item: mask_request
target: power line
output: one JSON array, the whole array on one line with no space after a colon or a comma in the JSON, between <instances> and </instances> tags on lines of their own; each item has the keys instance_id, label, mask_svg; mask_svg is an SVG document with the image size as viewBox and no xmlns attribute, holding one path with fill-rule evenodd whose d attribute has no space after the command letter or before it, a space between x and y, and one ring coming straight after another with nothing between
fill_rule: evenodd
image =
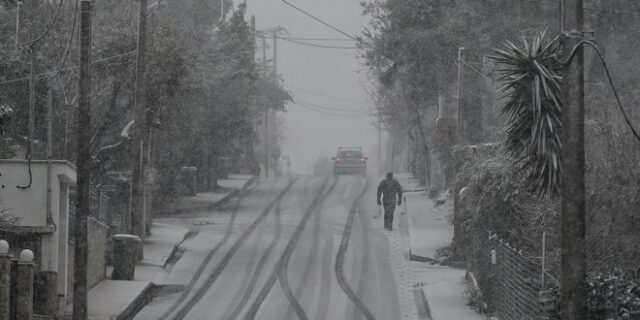
<instances>
[{"instance_id":1,"label":"power line","mask_svg":"<svg viewBox=\"0 0 640 320\"><path fill-rule=\"evenodd\" d=\"M364 104L368 102L363 101L358 101L345 98L342 98L329 95L302 88L291 85L285 84L284 86L289 88L295 91L299 91L307 93L326 98L333 99L339 101L357 104Z\"/></svg>"},{"instance_id":2,"label":"power line","mask_svg":"<svg viewBox=\"0 0 640 320\"><path fill-rule=\"evenodd\" d=\"M136 53L136 49L131 51L120 54L97 60L91 62L92 65L95 64L111 60ZM22 78L13 79L0 82L0 85L10 84L29 80L29 77L24 77ZM43 78L48 77L55 73L56 71L52 72L47 72L36 75L39 78ZM79 68L79 66L74 66L66 68L60 69L58 72L73 70Z\"/></svg>"},{"instance_id":3,"label":"power line","mask_svg":"<svg viewBox=\"0 0 640 320\"><path fill-rule=\"evenodd\" d=\"M316 38L294 37L280 37L280 39L285 39L303 41L343 41L350 42L354 41L352 39L336 38Z\"/></svg>"},{"instance_id":4,"label":"power line","mask_svg":"<svg viewBox=\"0 0 640 320\"><path fill-rule=\"evenodd\" d=\"M42 33L33 39L28 41L23 44L23 46L27 46L33 44L37 42L46 36L52 29L53 24L56 22L61 10L64 0L60 0L60 2L56 11L53 17L47 25Z\"/></svg>"},{"instance_id":5,"label":"power line","mask_svg":"<svg viewBox=\"0 0 640 320\"><path fill-rule=\"evenodd\" d=\"M281 37L277 38L291 43L298 44L311 47L329 49L334 49L353 50L357 50L361 48L355 47L334 46L332 46L316 44L305 42L294 40L293 40L286 38L279 38Z\"/></svg>"},{"instance_id":6,"label":"power line","mask_svg":"<svg viewBox=\"0 0 640 320\"><path fill-rule=\"evenodd\" d=\"M343 108L339 108L329 107L317 104L302 100L298 99L295 99L295 103L304 105L310 107L330 112L352 113L365 113L365 110L359 109Z\"/></svg>"},{"instance_id":7,"label":"power line","mask_svg":"<svg viewBox=\"0 0 640 320\"><path fill-rule=\"evenodd\" d=\"M619 109L622 114L627 125L632 132L635 138L640 142L640 135L631 122L631 121L624 108L619 95L615 86L612 79L610 72L603 55L599 49L593 42L589 41L584 41L576 46L584 44L592 47L599 57L602 64L609 83L616 99Z\"/></svg>"},{"instance_id":8,"label":"power line","mask_svg":"<svg viewBox=\"0 0 640 320\"><path fill-rule=\"evenodd\" d=\"M78 9L78 0L76 0L75 4L74 15L73 21L68 43L60 63L59 63L57 68L53 74L49 77L51 78L55 77L62 69L66 63L66 61L70 52L70 49L72 45L74 39L74 35L76 26L77 15Z\"/></svg>"},{"instance_id":9,"label":"power line","mask_svg":"<svg viewBox=\"0 0 640 320\"><path fill-rule=\"evenodd\" d=\"M337 113L320 109L317 109L309 105L304 104L297 102L295 104L300 107L302 107L308 110L327 115L335 116L340 117L345 117L349 118L353 117L368 116L367 114L363 113L355 113L351 114Z\"/></svg>"},{"instance_id":10,"label":"power line","mask_svg":"<svg viewBox=\"0 0 640 320\"><path fill-rule=\"evenodd\" d=\"M640 15L640 12L636 11L611 10L607 9L601 9L586 7L584 7L584 11L599 12L603 12L613 14L639 15ZM559 7L561 3L555 2L542 1L532 0L520 0L538 4L550 6Z\"/></svg>"},{"instance_id":11,"label":"power line","mask_svg":"<svg viewBox=\"0 0 640 320\"><path fill-rule=\"evenodd\" d=\"M344 35L349 38L353 39L355 41L359 41L359 40L334 26L316 17L309 13L294 5L290 3L285 0L280 0L283 2L288 5L304 14L313 19L338 32Z\"/></svg>"}]
</instances>

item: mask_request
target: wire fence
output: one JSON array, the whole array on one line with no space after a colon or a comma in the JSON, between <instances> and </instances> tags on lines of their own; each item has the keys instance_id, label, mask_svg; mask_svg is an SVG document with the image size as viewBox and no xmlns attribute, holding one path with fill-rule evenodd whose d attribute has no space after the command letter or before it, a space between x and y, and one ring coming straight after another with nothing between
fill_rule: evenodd
<instances>
[{"instance_id":1,"label":"wire fence","mask_svg":"<svg viewBox=\"0 0 640 320\"><path fill-rule=\"evenodd\" d=\"M543 245L539 256L529 256L499 238L496 234L483 230L474 230L471 235L470 270L475 277L485 311L502 320L560 319L557 312L559 285L559 258L546 252ZM589 276L587 303L589 320L640 320L640 275L638 270L617 268L607 272L591 272ZM600 265L617 265L616 259L598 259Z\"/></svg>"},{"instance_id":2,"label":"wire fence","mask_svg":"<svg viewBox=\"0 0 640 320\"><path fill-rule=\"evenodd\" d=\"M109 224L110 219L110 215L112 211L110 207L111 206L110 197L103 192L100 192L98 187L94 186L90 186L90 216L101 222ZM69 232L68 234L69 240L74 240L75 232L76 202L76 191L74 187L69 194L69 221L68 228Z\"/></svg>"},{"instance_id":3,"label":"wire fence","mask_svg":"<svg viewBox=\"0 0 640 320\"><path fill-rule=\"evenodd\" d=\"M475 230L472 235L471 268L481 292L482 300L488 312L503 320L512 320L555 319L555 308L557 299L555 294L558 283L555 276L549 273L546 260L541 258L547 253L542 252L540 257L527 257L521 251L498 238L495 234L482 230Z\"/></svg>"}]
</instances>

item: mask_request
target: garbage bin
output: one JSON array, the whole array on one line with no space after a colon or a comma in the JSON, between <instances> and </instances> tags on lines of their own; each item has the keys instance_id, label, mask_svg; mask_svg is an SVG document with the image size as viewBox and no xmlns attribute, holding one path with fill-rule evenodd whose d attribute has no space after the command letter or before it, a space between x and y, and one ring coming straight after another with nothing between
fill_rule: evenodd
<instances>
[{"instance_id":1,"label":"garbage bin","mask_svg":"<svg viewBox=\"0 0 640 320\"><path fill-rule=\"evenodd\" d=\"M187 196L194 196L197 194L198 186L198 169L195 167L182 167L180 170L180 195Z\"/></svg>"},{"instance_id":2,"label":"garbage bin","mask_svg":"<svg viewBox=\"0 0 640 320\"><path fill-rule=\"evenodd\" d=\"M138 236L125 234L118 234L113 236L112 235L113 245L113 269L111 277L114 280L133 280L134 276L136 263L138 259L138 251L141 244L141 240Z\"/></svg>"}]
</instances>

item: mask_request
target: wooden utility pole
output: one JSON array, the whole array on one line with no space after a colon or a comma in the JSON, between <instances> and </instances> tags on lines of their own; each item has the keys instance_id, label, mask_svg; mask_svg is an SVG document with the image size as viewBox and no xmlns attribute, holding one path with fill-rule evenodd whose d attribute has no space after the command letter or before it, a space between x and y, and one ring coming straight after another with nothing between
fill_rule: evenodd
<instances>
[{"instance_id":1,"label":"wooden utility pole","mask_svg":"<svg viewBox=\"0 0 640 320\"><path fill-rule=\"evenodd\" d=\"M35 111L36 97L35 90L36 92L37 56L36 43L32 43L30 46L30 67L29 90L29 97L28 120L28 153L27 155L28 159L33 159L32 155L33 147L35 136Z\"/></svg>"},{"instance_id":2,"label":"wooden utility pole","mask_svg":"<svg viewBox=\"0 0 640 320\"><path fill-rule=\"evenodd\" d=\"M131 148L132 156L132 161L131 200L131 220L129 233L139 236L142 239L145 235L145 218L144 213L145 165L144 157L145 143L145 137L148 132L146 129L147 123L147 113L145 100L146 96L146 50L147 0L139 0L139 11L138 32L137 47L135 95L135 125Z\"/></svg>"},{"instance_id":3,"label":"wooden utility pole","mask_svg":"<svg viewBox=\"0 0 640 320\"><path fill-rule=\"evenodd\" d=\"M462 89L462 83L463 85L462 78L463 73L462 58L462 54L465 49L464 47L459 47L458 52L458 88L457 93L458 97L457 114L458 119L457 120L457 144L461 145L465 143L464 136L463 138L464 132L463 127L464 125L462 108L463 110Z\"/></svg>"},{"instance_id":4,"label":"wooden utility pole","mask_svg":"<svg viewBox=\"0 0 640 320\"><path fill-rule=\"evenodd\" d=\"M269 135L268 124L268 108L265 104L264 109L264 155L265 177L269 179L269 143L268 139ZM262 50L263 60L262 58L263 66L263 78L266 82L267 78L267 74L266 51L266 37L264 33L262 36Z\"/></svg>"},{"instance_id":5,"label":"wooden utility pole","mask_svg":"<svg viewBox=\"0 0 640 320\"><path fill-rule=\"evenodd\" d=\"M90 108L91 77L90 72L91 46L91 28L92 0L81 0L80 7L80 47L79 80L77 142L77 191L75 225L74 287L73 292L73 320L87 320L87 276L88 252L87 218L90 210L89 201L91 164L90 145L90 135L87 134L91 129Z\"/></svg>"},{"instance_id":6,"label":"wooden utility pole","mask_svg":"<svg viewBox=\"0 0 640 320\"><path fill-rule=\"evenodd\" d=\"M256 38L256 20L255 15L252 15L251 20L251 40L252 50L254 54L254 58L255 60L255 56Z\"/></svg>"},{"instance_id":7,"label":"wooden utility pole","mask_svg":"<svg viewBox=\"0 0 640 320\"><path fill-rule=\"evenodd\" d=\"M20 48L20 33L21 17L21 13L22 1L18 1L17 3L16 14L16 23L15 30L16 28L15 44L15 48L16 52L19 52Z\"/></svg>"},{"instance_id":8,"label":"wooden utility pole","mask_svg":"<svg viewBox=\"0 0 640 320\"><path fill-rule=\"evenodd\" d=\"M586 296L587 292L586 279L585 236L585 179L584 130L584 62L583 48L579 48L572 59L564 66L562 87L564 108L562 116L563 125L562 177L561 232L562 272L560 302L560 318L564 320L586 320ZM562 20L564 25L563 36L563 56L566 61L583 36L583 0L563 0L562 13Z\"/></svg>"}]
</instances>

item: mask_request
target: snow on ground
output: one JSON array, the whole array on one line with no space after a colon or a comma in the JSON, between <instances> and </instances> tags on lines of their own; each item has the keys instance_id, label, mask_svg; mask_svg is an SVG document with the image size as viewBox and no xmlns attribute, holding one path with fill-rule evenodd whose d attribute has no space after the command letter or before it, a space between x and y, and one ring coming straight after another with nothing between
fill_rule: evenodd
<instances>
[{"instance_id":1,"label":"snow on ground","mask_svg":"<svg viewBox=\"0 0 640 320\"><path fill-rule=\"evenodd\" d=\"M152 265L162 267L164 267L166 261L174 250L175 245L183 241L189 230L186 228L179 226L166 224L152 223L150 235L144 239L144 257L142 261L142 265Z\"/></svg>"},{"instance_id":2,"label":"snow on ground","mask_svg":"<svg viewBox=\"0 0 640 320\"><path fill-rule=\"evenodd\" d=\"M423 289L429 305L431 314L433 320L474 320L485 319L482 315L478 314L467 305L467 298L464 293L466 289L465 270L419 262L410 262L410 268L415 282L423 284ZM408 227L411 255L434 259L437 249L451 242L453 237L453 227L448 218L451 209L450 205L435 206L434 201L428 198L424 191L405 193L405 203L400 210L402 212L406 211L409 220ZM398 174L397 178L405 190L423 189L418 184L409 174Z\"/></svg>"},{"instance_id":3,"label":"snow on ground","mask_svg":"<svg viewBox=\"0 0 640 320\"><path fill-rule=\"evenodd\" d=\"M238 189L242 189L244 186L252 177L251 175L242 175L239 174L235 175L229 175L228 179L222 179L218 180L218 185L221 187L225 188Z\"/></svg>"},{"instance_id":4,"label":"snow on ground","mask_svg":"<svg viewBox=\"0 0 640 320\"><path fill-rule=\"evenodd\" d=\"M150 288L151 283L144 281L122 281L106 280L101 282L95 287L88 292L88 320L103 320L114 319L120 315L130 306L131 302L138 298ZM65 308L65 315L72 315L72 303Z\"/></svg>"},{"instance_id":5,"label":"snow on ground","mask_svg":"<svg viewBox=\"0 0 640 320\"><path fill-rule=\"evenodd\" d=\"M444 205L436 206L432 200L427 197L424 191L420 192L409 192L405 194L405 204L410 220L409 224L410 228L411 254L415 256L430 258L434 258L437 249L451 242L453 237L453 225L449 222L450 206ZM404 189L413 190L421 188L415 179L411 179L409 175L405 174L401 174L398 178Z\"/></svg>"},{"instance_id":6,"label":"snow on ground","mask_svg":"<svg viewBox=\"0 0 640 320\"><path fill-rule=\"evenodd\" d=\"M424 285L423 289L430 307L431 315L433 320L481 320L486 318L472 310L467 304L467 298L464 293L466 289L465 272L463 269L457 269L444 266L432 265L422 262L411 262L416 280Z\"/></svg>"},{"instance_id":7,"label":"snow on ground","mask_svg":"<svg viewBox=\"0 0 640 320\"><path fill-rule=\"evenodd\" d=\"M391 266L399 298L400 306L402 314L402 320L418 320L418 313L413 292L413 288L415 281L412 268L407 258L406 249L408 246L408 238L401 234L399 230L395 229L392 232L384 231L389 241Z\"/></svg>"}]
</instances>

